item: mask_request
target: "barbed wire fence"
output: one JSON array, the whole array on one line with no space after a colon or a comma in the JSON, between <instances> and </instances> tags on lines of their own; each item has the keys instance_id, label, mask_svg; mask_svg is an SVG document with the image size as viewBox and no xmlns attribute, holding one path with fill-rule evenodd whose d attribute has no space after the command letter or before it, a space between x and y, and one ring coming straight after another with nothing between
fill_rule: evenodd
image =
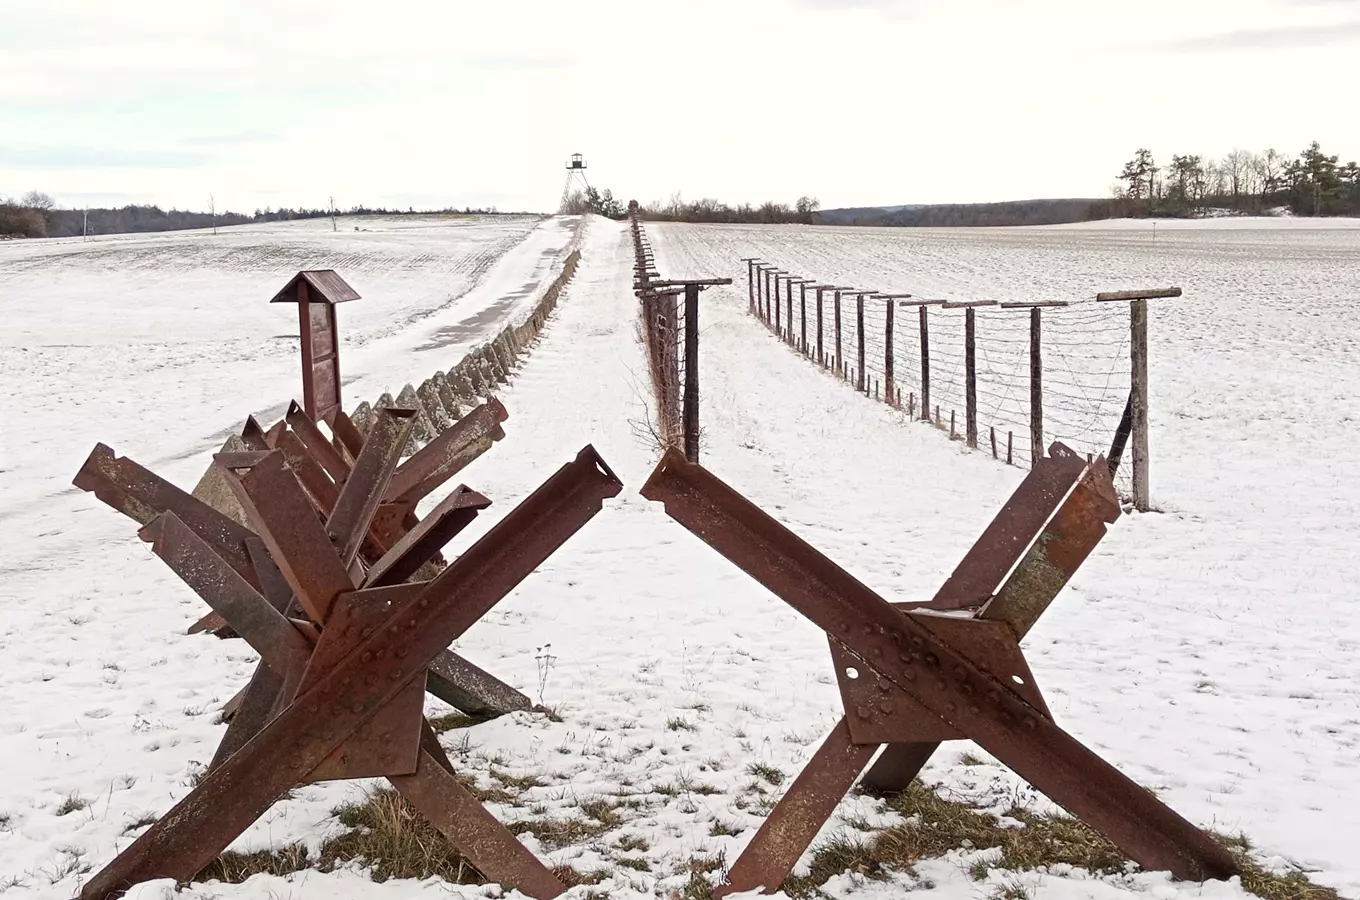
<instances>
[{"instance_id":1,"label":"barbed wire fence","mask_svg":"<svg viewBox=\"0 0 1360 900\"><path fill-rule=\"evenodd\" d=\"M1141 510L1149 509L1146 397L1146 306L1148 299L1181 296L1178 288L1114 292L1077 299L1042 301L948 300L822 282L800 276L754 258L747 258L750 311L791 347L865 395L904 411L913 419L931 423L952 438L1008 464L1029 467L1055 440L1092 459L1106 455L1118 490Z\"/></svg>"}]
</instances>

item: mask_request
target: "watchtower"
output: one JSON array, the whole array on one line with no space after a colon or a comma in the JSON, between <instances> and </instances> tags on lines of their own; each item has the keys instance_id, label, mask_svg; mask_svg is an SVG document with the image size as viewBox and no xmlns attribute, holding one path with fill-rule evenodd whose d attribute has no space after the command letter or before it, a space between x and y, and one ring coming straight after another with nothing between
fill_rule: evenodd
<instances>
[{"instance_id":1,"label":"watchtower","mask_svg":"<svg viewBox=\"0 0 1360 900\"><path fill-rule=\"evenodd\" d=\"M586 164L581 153L573 153L567 163L566 168L566 180L559 208L560 212L566 210L574 192L579 190L583 191L590 188L586 175Z\"/></svg>"}]
</instances>

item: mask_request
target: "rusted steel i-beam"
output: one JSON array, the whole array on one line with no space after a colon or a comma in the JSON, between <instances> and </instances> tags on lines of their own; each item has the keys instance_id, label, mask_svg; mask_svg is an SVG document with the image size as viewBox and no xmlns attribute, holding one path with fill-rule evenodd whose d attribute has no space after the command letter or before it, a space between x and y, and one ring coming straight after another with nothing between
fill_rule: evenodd
<instances>
[{"instance_id":1,"label":"rusted steel i-beam","mask_svg":"<svg viewBox=\"0 0 1360 900\"><path fill-rule=\"evenodd\" d=\"M419 723L421 694L427 669L451 643L600 510L604 499L617 495L622 485L591 447L587 447L433 580L403 602L364 600L375 594L387 596L408 586L346 592L335 604L335 615L366 626L323 629L301 691L256 736L207 774L201 783L85 885L81 900L101 900L152 878L190 879L281 796L297 784L329 774L345 758L334 754L353 741L360 760L375 760L417 807L443 800L444 815L431 811L435 824L490 878L544 900L566 890L537 860L517 849L515 837L447 792L458 793L441 777L442 787L422 780L422 773L440 779L429 767L431 759L447 772L446 764L418 748L429 743L421 729L402 728L403 738L388 750L367 750L371 738L359 731L366 721L390 721L392 709L408 714L402 721ZM305 591L312 596L324 595L325 589ZM256 505L271 505L262 494Z\"/></svg>"},{"instance_id":2,"label":"rusted steel i-beam","mask_svg":"<svg viewBox=\"0 0 1360 900\"><path fill-rule=\"evenodd\" d=\"M1022 659L1014 633L994 621L941 618L937 612L900 612L708 472L668 452L642 490L643 497L665 502L667 513L814 622L845 647L863 669L877 675L882 689L911 700L912 720L936 722L975 741L1064 808L1104 834L1148 869L1165 869L1182 878L1227 877L1237 872L1236 864L1225 849L1056 726L1029 689L1018 692L1005 670L993 670L984 660ZM1106 476L1095 508L1082 514L1112 520L1119 510ZM1052 563L1052 548L1043 546L1031 553L1045 558L1037 570L1052 575L1063 567ZM1097 480L1103 471L1103 461L1087 469ZM935 633L947 625L948 643ZM758 885L732 885L738 891Z\"/></svg>"}]
</instances>

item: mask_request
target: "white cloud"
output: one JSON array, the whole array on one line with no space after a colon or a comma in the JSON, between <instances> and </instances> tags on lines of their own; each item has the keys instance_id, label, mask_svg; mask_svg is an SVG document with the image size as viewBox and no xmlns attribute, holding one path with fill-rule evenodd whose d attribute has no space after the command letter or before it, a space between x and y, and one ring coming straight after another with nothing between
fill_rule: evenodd
<instances>
[{"instance_id":1,"label":"white cloud","mask_svg":"<svg viewBox=\"0 0 1360 900\"><path fill-rule=\"evenodd\" d=\"M817 195L827 205L1102 195L1134 148L1218 155L1237 145L1297 150L1313 138L1346 157L1360 155L1360 125L1342 113L1355 46L1343 40L1302 48L1280 38L1233 39L1288 30L1307 35L1355 20L1349 3L1286 4L1273 0L1197 4L1152 0L1133 17L1117 6L1058 0L970 0L698 0L665 6L615 0L470 4L389 0L380 5L284 0L271 3L56 0L6 9L0 37L0 195L40 187L67 201L103 191L168 205L199 206L211 190L222 207L366 202L549 209L557 202L567 154L585 153L593 181L646 202L679 191L737 201Z\"/></svg>"}]
</instances>

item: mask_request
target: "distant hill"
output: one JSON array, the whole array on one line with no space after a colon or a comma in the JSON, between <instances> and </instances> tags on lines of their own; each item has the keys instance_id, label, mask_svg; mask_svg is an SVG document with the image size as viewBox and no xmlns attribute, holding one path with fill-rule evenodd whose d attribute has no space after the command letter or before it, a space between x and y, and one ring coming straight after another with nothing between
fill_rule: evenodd
<instances>
[{"instance_id":1,"label":"distant hill","mask_svg":"<svg viewBox=\"0 0 1360 900\"><path fill-rule=\"evenodd\" d=\"M1117 214L1113 201L1089 198L1068 198L1064 199L1039 199L985 203L957 204L906 204L893 206L841 208L822 210L816 214L819 224L841 225L925 227L1045 225L1112 217Z\"/></svg>"}]
</instances>

